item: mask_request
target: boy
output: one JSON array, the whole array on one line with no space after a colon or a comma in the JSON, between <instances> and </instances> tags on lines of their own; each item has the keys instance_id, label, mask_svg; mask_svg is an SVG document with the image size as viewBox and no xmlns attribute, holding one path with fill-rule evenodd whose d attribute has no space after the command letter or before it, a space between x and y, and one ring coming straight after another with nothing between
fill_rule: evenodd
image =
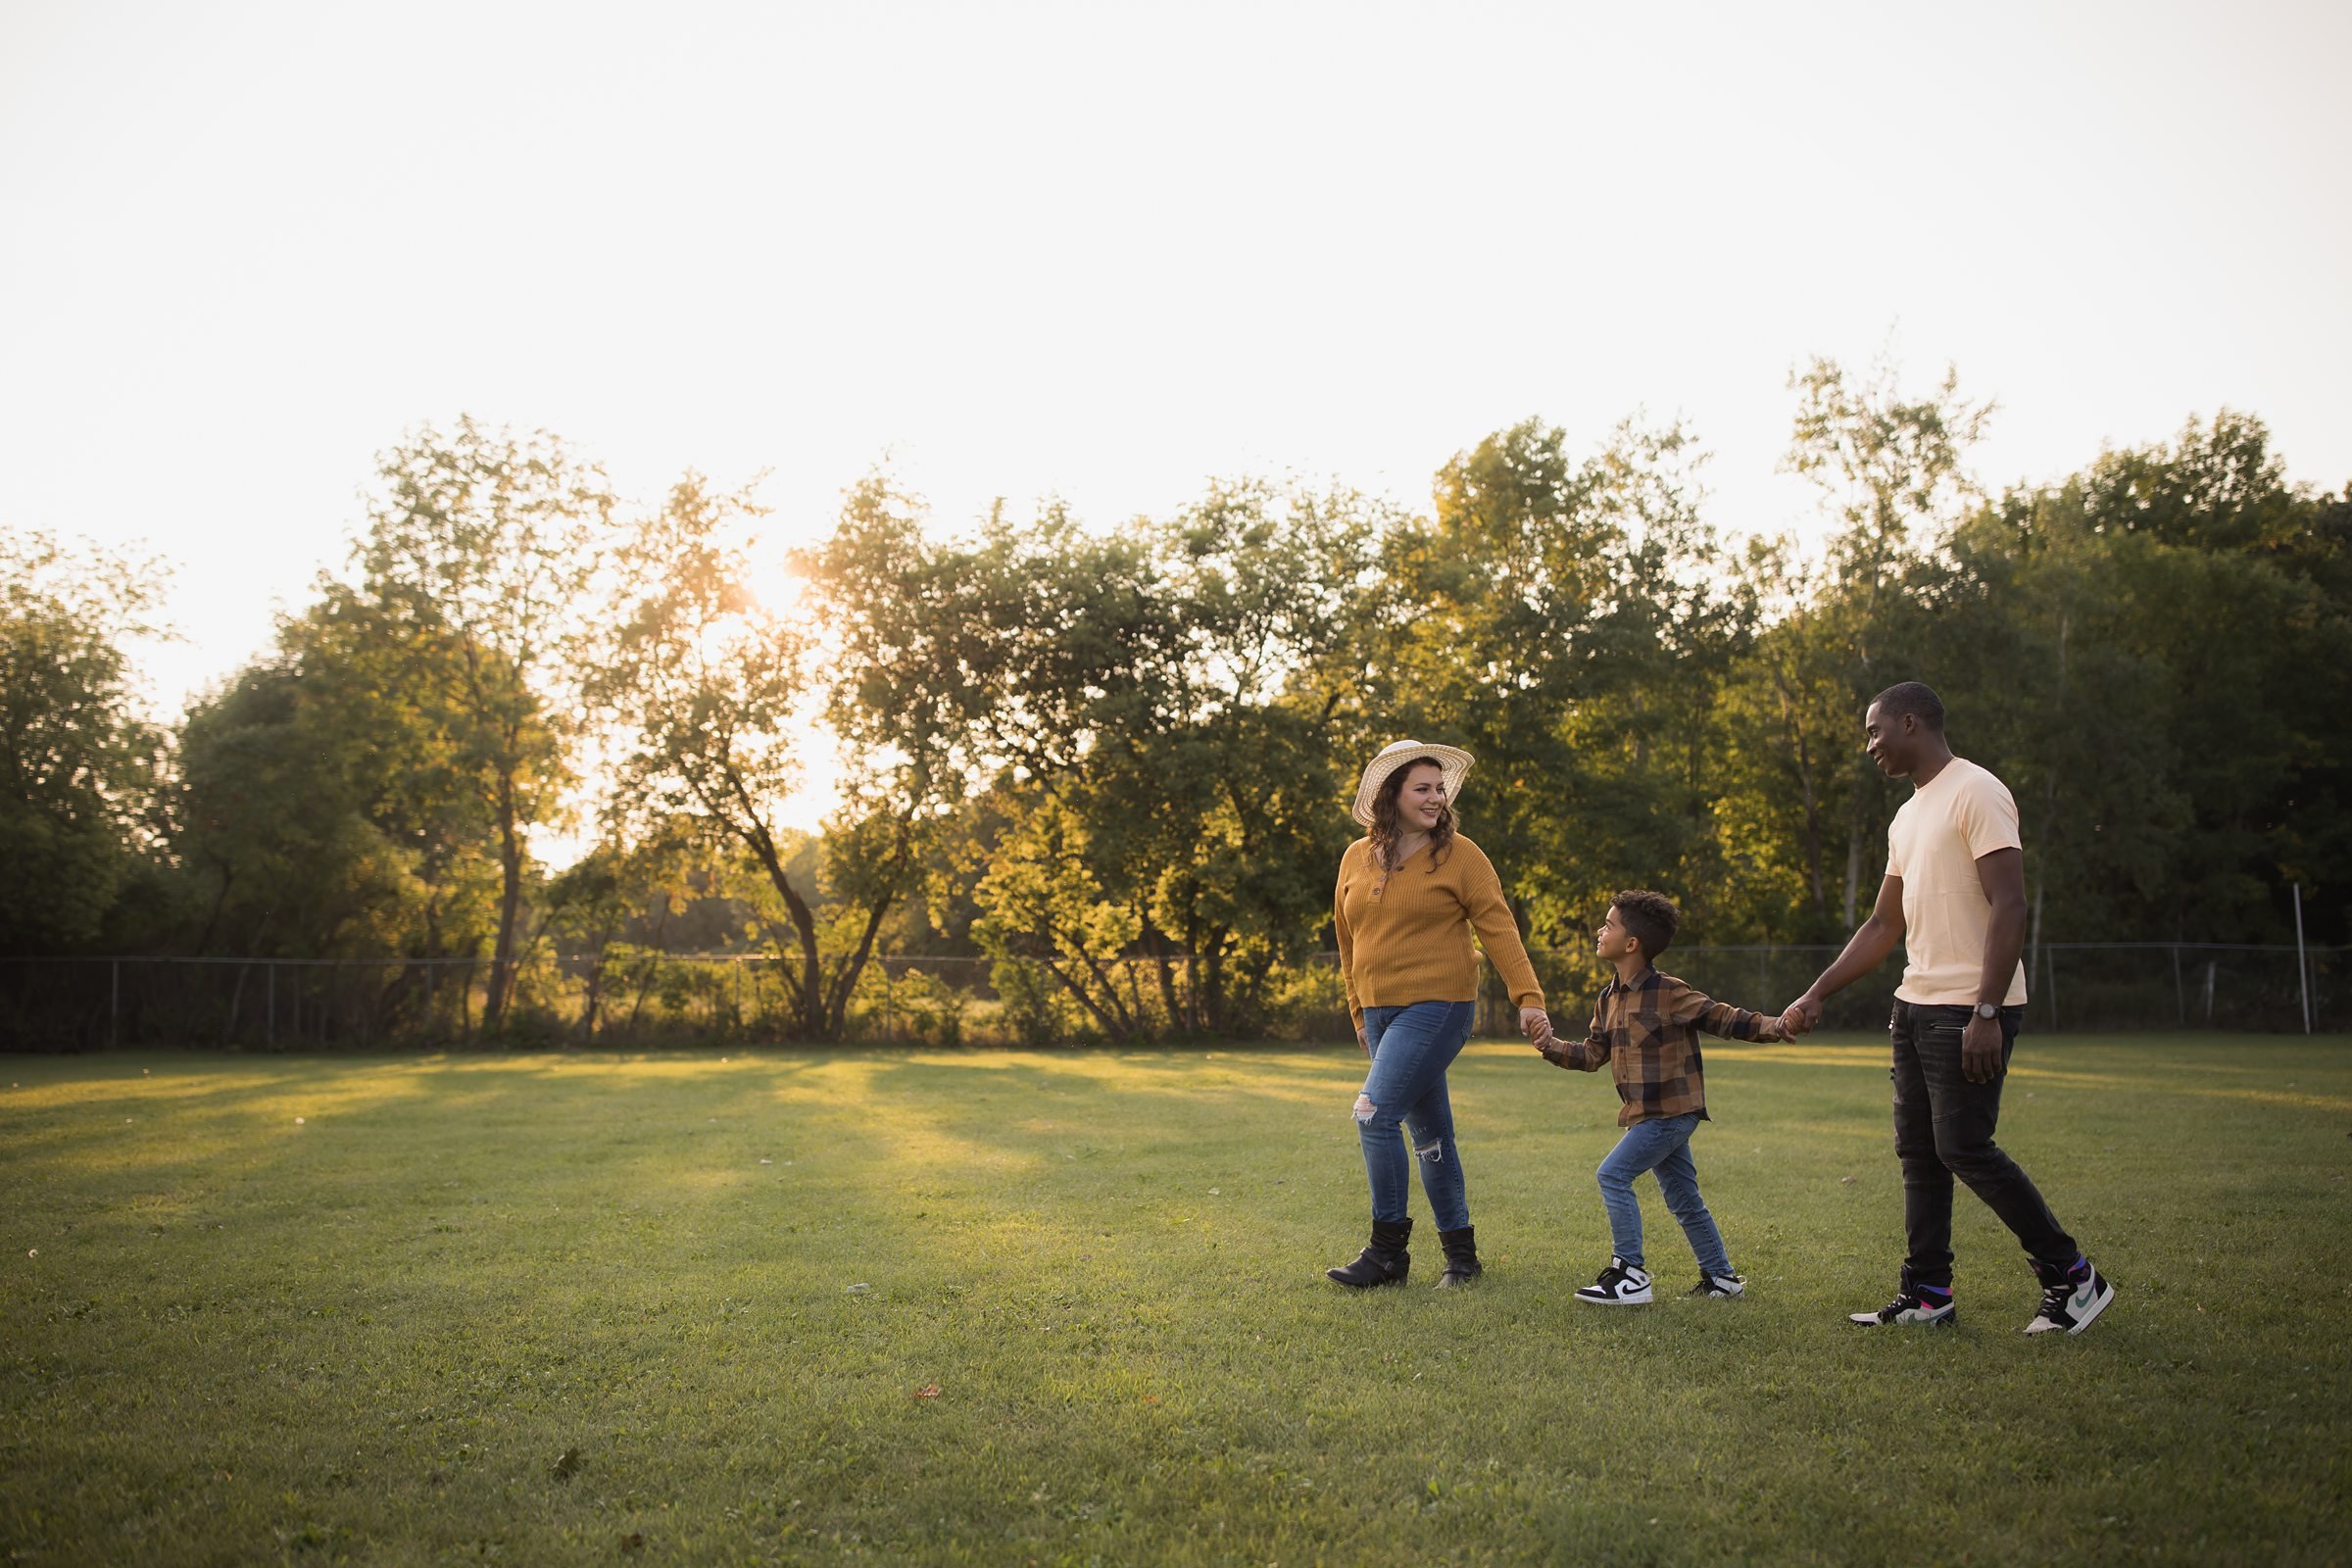
<instances>
[{"instance_id":1,"label":"boy","mask_svg":"<svg viewBox=\"0 0 2352 1568\"><path fill-rule=\"evenodd\" d=\"M1702 1271L1691 1296L1726 1298L1741 1295L1746 1281L1732 1267L1713 1219L1699 1193L1688 1142L1706 1113L1697 1030L1742 1041L1776 1041L1786 1038L1781 1020L1715 1002L1653 966L1679 928L1679 909L1656 891L1631 890L1616 894L1595 943L1595 956L1614 964L1618 976L1600 992L1587 1040L1537 1048L1554 1065L1591 1072L1608 1060L1622 1102L1617 1122L1628 1131L1596 1171L1613 1236L1615 1255L1593 1285L1578 1291L1576 1299L1600 1304L1642 1304L1652 1300L1651 1277L1644 1268L1641 1210L1631 1187L1635 1177L1653 1169L1669 1209L1681 1224Z\"/></svg>"}]
</instances>

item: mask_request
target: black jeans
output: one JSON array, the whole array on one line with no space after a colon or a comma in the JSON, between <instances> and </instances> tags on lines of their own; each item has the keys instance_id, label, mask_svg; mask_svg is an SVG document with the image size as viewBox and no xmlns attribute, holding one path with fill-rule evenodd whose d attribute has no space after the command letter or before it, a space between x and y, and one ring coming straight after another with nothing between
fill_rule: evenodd
<instances>
[{"instance_id":1,"label":"black jeans","mask_svg":"<svg viewBox=\"0 0 2352 1568\"><path fill-rule=\"evenodd\" d=\"M2072 1264L2079 1251L2026 1173L1994 1143L2003 1076L1984 1085L1968 1082L1961 1067L1962 1033L1973 1011L1968 1006L1916 1004L1896 1000L1890 1021L1895 1149L1903 1169L1908 1256L1904 1273L1909 1284L1949 1288L1952 1279L1951 1217L1955 1176L1994 1211L2034 1260L2061 1268ZM1999 1015L2005 1070L2022 1021L2022 1007L2004 1007Z\"/></svg>"}]
</instances>

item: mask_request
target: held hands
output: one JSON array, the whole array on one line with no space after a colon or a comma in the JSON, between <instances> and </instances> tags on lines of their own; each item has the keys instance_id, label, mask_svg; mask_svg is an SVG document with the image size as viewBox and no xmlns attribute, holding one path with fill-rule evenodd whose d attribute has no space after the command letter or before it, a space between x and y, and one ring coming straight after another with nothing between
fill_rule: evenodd
<instances>
[{"instance_id":1,"label":"held hands","mask_svg":"<svg viewBox=\"0 0 2352 1568\"><path fill-rule=\"evenodd\" d=\"M1780 1018L1783 1040L1793 1040L1809 1032L1820 1023L1824 1010L1822 1001L1811 993L1807 993L1788 1005Z\"/></svg>"},{"instance_id":2,"label":"held hands","mask_svg":"<svg viewBox=\"0 0 2352 1568\"><path fill-rule=\"evenodd\" d=\"M1540 1053L1549 1049L1555 1044L1551 1026L1545 1009L1530 1006L1520 1008L1519 1025L1523 1033Z\"/></svg>"}]
</instances>

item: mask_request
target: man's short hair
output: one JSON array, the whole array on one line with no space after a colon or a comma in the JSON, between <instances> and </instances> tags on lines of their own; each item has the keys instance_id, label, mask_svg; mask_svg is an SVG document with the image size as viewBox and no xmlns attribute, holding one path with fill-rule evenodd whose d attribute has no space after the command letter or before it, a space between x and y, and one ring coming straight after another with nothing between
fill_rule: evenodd
<instances>
[{"instance_id":1,"label":"man's short hair","mask_svg":"<svg viewBox=\"0 0 2352 1568\"><path fill-rule=\"evenodd\" d=\"M1905 681L1886 688L1873 700L1886 720L1907 713L1918 718L1923 727L1940 733L1944 727L1944 708L1936 693L1923 682Z\"/></svg>"},{"instance_id":2,"label":"man's short hair","mask_svg":"<svg viewBox=\"0 0 2352 1568\"><path fill-rule=\"evenodd\" d=\"M1653 961L1669 948L1679 928L1680 914L1676 905L1663 894L1647 890L1625 890L1614 895L1611 902L1618 913L1620 924L1640 942L1642 955Z\"/></svg>"}]
</instances>

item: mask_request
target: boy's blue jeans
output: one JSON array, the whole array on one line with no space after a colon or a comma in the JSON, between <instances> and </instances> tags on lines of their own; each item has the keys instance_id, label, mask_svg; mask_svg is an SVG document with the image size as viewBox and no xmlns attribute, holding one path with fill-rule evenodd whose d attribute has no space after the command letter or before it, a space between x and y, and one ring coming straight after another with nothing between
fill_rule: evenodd
<instances>
[{"instance_id":1,"label":"boy's blue jeans","mask_svg":"<svg viewBox=\"0 0 2352 1568\"><path fill-rule=\"evenodd\" d=\"M1464 1180L1456 1150L1445 1073L1467 1041L1476 1015L1474 1003L1429 1002L1364 1008L1364 1030L1373 1057L1355 1110L1376 1221L1402 1222L1408 1217L1409 1171L1417 1155L1423 1187L1439 1230L1457 1230L1470 1224ZM1412 1155L1407 1154L1399 1126L1411 1129Z\"/></svg>"},{"instance_id":2,"label":"boy's blue jeans","mask_svg":"<svg viewBox=\"0 0 2352 1568\"><path fill-rule=\"evenodd\" d=\"M1699 1192L1689 1143L1701 1118L1696 1112L1633 1124L1595 1171L1610 1221L1615 1254L1629 1267L1644 1267L1642 1214L1632 1187L1636 1177L1653 1169L1669 1210L1680 1223L1703 1272L1719 1276L1733 1273L1719 1231Z\"/></svg>"}]
</instances>

